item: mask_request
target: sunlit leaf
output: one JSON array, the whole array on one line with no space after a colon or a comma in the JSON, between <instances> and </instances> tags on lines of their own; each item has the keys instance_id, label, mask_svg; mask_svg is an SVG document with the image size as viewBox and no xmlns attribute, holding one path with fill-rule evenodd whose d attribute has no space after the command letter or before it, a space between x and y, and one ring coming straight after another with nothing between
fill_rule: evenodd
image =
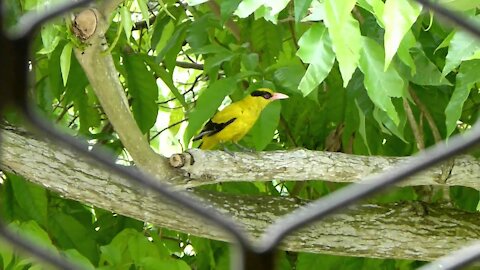
<instances>
[{"instance_id":1,"label":"sunlit leaf","mask_svg":"<svg viewBox=\"0 0 480 270\"><path fill-rule=\"evenodd\" d=\"M41 29L41 35L43 46L43 48L38 52L41 54L48 54L54 51L57 46L61 40L61 35L59 32L58 27L57 27L53 24L45 24Z\"/></svg>"},{"instance_id":2,"label":"sunlit leaf","mask_svg":"<svg viewBox=\"0 0 480 270\"><path fill-rule=\"evenodd\" d=\"M480 77L478 76L480 73L480 60L473 60L462 63L460 67L456 78L456 82L455 89L445 111L446 118L447 136L450 136L456 128L457 122L460 118L462 113L463 105L468 97L471 90L475 83L480 82Z\"/></svg>"},{"instance_id":3,"label":"sunlit leaf","mask_svg":"<svg viewBox=\"0 0 480 270\"><path fill-rule=\"evenodd\" d=\"M385 111L395 124L399 124L400 120L391 99L393 97L400 97L404 96L405 82L392 65L385 71L383 70L384 66L384 59L382 47L370 38L365 37L362 42L363 46L362 55L360 59L360 69L365 76L364 84L369 96L376 106Z\"/></svg>"},{"instance_id":4,"label":"sunlit leaf","mask_svg":"<svg viewBox=\"0 0 480 270\"><path fill-rule=\"evenodd\" d=\"M148 5L146 0L136 0L137 3L139 7L143 18L147 25L148 27L150 23L149 20L150 15Z\"/></svg>"},{"instance_id":5,"label":"sunlit leaf","mask_svg":"<svg viewBox=\"0 0 480 270\"><path fill-rule=\"evenodd\" d=\"M71 43L67 43L63 49L61 54L60 57L60 65L63 82L64 86L68 83L67 82L70 70L71 58L72 51L73 47L72 47Z\"/></svg>"},{"instance_id":6,"label":"sunlit leaf","mask_svg":"<svg viewBox=\"0 0 480 270\"><path fill-rule=\"evenodd\" d=\"M313 0L294 0L294 7L295 21L298 22L306 15L308 8L309 8L312 1Z\"/></svg>"},{"instance_id":7,"label":"sunlit leaf","mask_svg":"<svg viewBox=\"0 0 480 270\"><path fill-rule=\"evenodd\" d=\"M461 62L468 59L473 56L476 51L480 50L480 41L472 36L471 34L464 31L457 31L450 42L448 53L446 57L446 62L442 73L444 76L460 65ZM475 21L480 22L480 18Z\"/></svg>"},{"instance_id":8,"label":"sunlit leaf","mask_svg":"<svg viewBox=\"0 0 480 270\"><path fill-rule=\"evenodd\" d=\"M351 12L356 2L355 0L335 1L337 0L325 0L325 25L327 26L337 60L338 61L343 81L343 86L346 87L358 65L359 57L360 59L361 39L361 35L358 21L352 17Z\"/></svg>"},{"instance_id":9,"label":"sunlit leaf","mask_svg":"<svg viewBox=\"0 0 480 270\"><path fill-rule=\"evenodd\" d=\"M128 91L132 98L132 109L134 117L141 131L145 134L154 125L156 120L158 111L156 102L158 97L158 90L156 82L151 72L147 69L143 60L140 56L133 54L124 54L124 65L127 72L127 83Z\"/></svg>"},{"instance_id":10,"label":"sunlit leaf","mask_svg":"<svg viewBox=\"0 0 480 270\"><path fill-rule=\"evenodd\" d=\"M404 36L409 30L419 15L422 9L421 5L412 0L387 0L385 3L385 7L383 17L383 21L385 25L385 36L384 40L385 54L385 70L387 69L397 50Z\"/></svg>"},{"instance_id":11,"label":"sunlit leaf","mask_svg":"<svg viewBox=\"0 0 480 270\"><path fill-rule=\"evenodd\" d=\"M326 28L321 24L317 23L308 30L299 40L299 48L297 55L301 58L303 62L310 64L298 87L300 89L304 96L306 96L318 86L326 77L329 73L334 63L335 57L332 47L331 41Z\"/></svg>"},{"instance_id":12,"label":"sunlit leaf","mask_svg":"<svg viewBox=\"0 0 480 270\"><path fill-rule=\"evenodd\" d=\"M122 20L122 26L123 24L125 35L126 33L127 40L130 40L131 35L131 31L133 27L133 22L131 18L131 14L127 7L124 5L122 5L120 9L120 12Z\"/></svg>"},{"instance_id":13,"label":"sunlit leaf","mask_svg":"<svg viewBox=\"0 0 480 270\"><path fill-rule=\"evenodd\" d=\"M480 1L478 0L439 0L437 3L447 8L448 8L460 11L465 11L470 10L476 8L480 8Z\"/></svg>"},{"instance_id":14,"label":"sunlit leaf","mask_svg":"<svg viewBox=\"0 0 480 270\"><path fill-rule=\"evenodd\" d=\"M209 0L186 0L186 2L188 5L193 6L201 4L206 2Z\"/></svg>"},{"instance_id":15,"label":"sunlit leaf","mask_svg":"<svg viewBox=\"0 0 480 270\"><path fill-rule=\"evenodd\" d=\"M238 6L236 11L233 14L241 18L245 18L247 17L260 7L263 5L263 1L253 0L243 0Z\"/></svg>"}]
</instances>

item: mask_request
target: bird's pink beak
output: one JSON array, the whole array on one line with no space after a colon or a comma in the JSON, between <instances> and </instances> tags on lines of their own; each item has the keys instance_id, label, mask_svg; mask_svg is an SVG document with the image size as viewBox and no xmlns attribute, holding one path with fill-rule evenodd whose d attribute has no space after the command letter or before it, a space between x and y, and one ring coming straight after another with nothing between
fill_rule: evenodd
<instances>
[{"instance_id":1,"label":"bird's pink beak","mask_svg":"<svg viewBox=\"0 0 480 270\"><path fill-rule=\"evenodd\" d=\"M272 97L269 99L274 100L285 99L289 98L289 96L281 93L273 93Z\"/></svg>"}]
</instances>

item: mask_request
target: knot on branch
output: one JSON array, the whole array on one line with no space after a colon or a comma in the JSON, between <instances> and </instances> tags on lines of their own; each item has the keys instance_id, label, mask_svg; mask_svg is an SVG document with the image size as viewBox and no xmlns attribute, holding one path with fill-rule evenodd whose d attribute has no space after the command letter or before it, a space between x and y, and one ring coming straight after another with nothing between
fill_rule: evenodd
<instances>
[{"instance_id":1,"label":"knot on branch","mask_svg":"<svg viewBox=\"0 0 480 270\"><path fill-rule=\"evenodd\" d=\"M97 28L98 21L96 11L93 9L85 9L75 16L75 18L73 24L72 29L75 35L80 39L84 41L90 38L95 32Z\"/></svg>"},{"instance_id":2,"label":"knot on branch","mask_svg":"<svg viewBox=\"0 0 480 270\"><path fill-rule=\"evenodd\" d=\"M180 168L188 164L189 165L193 165L195 161L194 160L193 156L188 152L185 152L181 153L174 154L169 158L169 162L172 167L176 168Z\"/></svg>"}]
</instances>

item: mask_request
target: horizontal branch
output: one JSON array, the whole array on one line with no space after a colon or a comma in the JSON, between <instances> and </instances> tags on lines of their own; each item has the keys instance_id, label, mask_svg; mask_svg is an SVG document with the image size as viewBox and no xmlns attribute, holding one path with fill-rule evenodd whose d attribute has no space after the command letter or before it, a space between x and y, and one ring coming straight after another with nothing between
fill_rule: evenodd
<instances>
[{"instance_id":1,"label":"horizontal branch","mask_svg":"<svg viewBox=\"0 0 480 270\"><path fill-rule=\"evenodd\" d=\"M221 151L204 151L197 149L191 149L186 153L178 154L173 158L185 160L193 158L193 162L188 162L182 166L175 164L188 179L187 187L194 187L213 183L247 181L255 180L260 181L282 180L289 181L322 180L334 182L356 182L371 174L375 174L394 167L403 162L408 162L408 157L361 156L334 152L314 151L302 149L287 151L276 151L252 153L236 152L232 155ZM418 174L399 184L401 186L435 185L454 186L465 186L480 190L480 162L472 156L462 155L455 158L453 162L453 167L450 173L445 174L442 165L437 166ZM179 186L185 182L178 182ZM447 164L449 169L452 164Z\"/></svg>"},{"instance_id":2,"label":"horizontal branch","mask_svg":"<svg viewBox=\"0 0 480 270\"><path fill-rule=\"evenodd\" d=\"M282 248L289 250L340 255L423 260L431 260L460 247L469 242L480 238L480 220L476 213L468 213L442 206L428 205L419 208L414 204L403 203L384 205L366 204L350 208L347 212L334 215L327 219L305 228L290 236L284 242ZM94 165L70 150L36 138L31 134L12 127L5 127L1 134L1 146L0 167L4 170L22 175L33 182L55 191L67 198L73 199L163 227L203 237L228 241L229 237L221 230L189 212L165 201L153 194L113 174L108 170ZM304 204L290 198L262 196L234 195L195 190L190 195L199 198L207 205L216 207L223 213L238 221L254 237L260 236L264 229L281 216L290 212ZM216 152L204 152L212 154Z\"/></svg>"}]
</instances>

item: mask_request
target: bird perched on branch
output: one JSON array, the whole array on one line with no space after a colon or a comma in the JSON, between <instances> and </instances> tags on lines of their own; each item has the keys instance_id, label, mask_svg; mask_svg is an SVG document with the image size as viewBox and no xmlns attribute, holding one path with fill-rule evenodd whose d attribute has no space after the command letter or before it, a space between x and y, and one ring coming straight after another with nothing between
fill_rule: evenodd
<instances>
[{"instance_id":1,"label":"bird perched on branch","mask_svg":"<svg viewBox=\"0 0 480 270\"><path fill-rule=\"evenodd\" d=\"M229 105L222 110L216 113L206 124L200 134L196 136L193 140L197 140L202 139L202 143L199 148L206 150L211 149L220 144L228 142L232 142L236 144L244 137L253 126L259 117L263 109L270 103L275 100L289 98L285 94L273 92L271 89L265 88L260 88L239 101L233 103Z\"/></svg>"}]
</instances>

